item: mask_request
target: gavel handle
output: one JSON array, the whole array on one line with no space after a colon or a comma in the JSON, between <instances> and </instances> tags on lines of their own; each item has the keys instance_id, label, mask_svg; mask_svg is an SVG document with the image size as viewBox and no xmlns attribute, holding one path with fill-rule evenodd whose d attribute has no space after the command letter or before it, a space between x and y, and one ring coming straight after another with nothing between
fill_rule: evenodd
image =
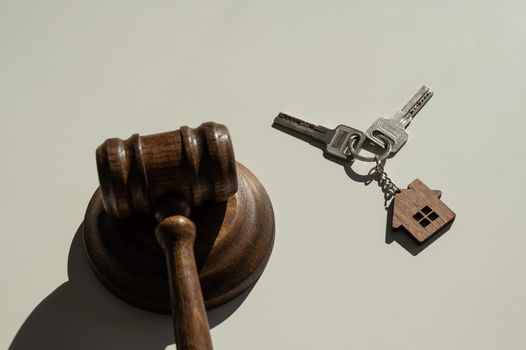
<instances>
[{"instance_id":1,"label":"gavel handle","mask_svg":"<svg viewBox=\"0 0 526 350\"><path fill-rule=\"evenodd\" d=\"M212 345L208 321L194 255L194 247L196 236L196 229L194 223L185 216L177 215L166 218L159 223L156 230L156 239L164 251L168 270L173 320L177 350L212 350Z\"/></svg>"}]
</instances>

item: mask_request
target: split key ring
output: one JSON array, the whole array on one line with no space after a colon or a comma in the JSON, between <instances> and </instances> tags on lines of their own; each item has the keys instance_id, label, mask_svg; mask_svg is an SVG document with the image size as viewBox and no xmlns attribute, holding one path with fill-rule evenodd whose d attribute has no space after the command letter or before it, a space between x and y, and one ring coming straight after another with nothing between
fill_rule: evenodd
<instances>
[{"instance_id":1,"label":"split key ring","mask_svg":"<svg viewBox=\"0 0 526 350\"><path fill-rule=\"evenodd\" d=\"M375 136L382 141L385 147L383 153L378 155L372 156L363 156L359 154L362 149L360 144L359 148L355 149L357 142L358 138L354 138L350 140L348 147L350 154L354 159L366 162L375 162L379 163L388 158L392 150L392 144L390 140L382 134L379 134Z\"/></svg>"}]
</instances>

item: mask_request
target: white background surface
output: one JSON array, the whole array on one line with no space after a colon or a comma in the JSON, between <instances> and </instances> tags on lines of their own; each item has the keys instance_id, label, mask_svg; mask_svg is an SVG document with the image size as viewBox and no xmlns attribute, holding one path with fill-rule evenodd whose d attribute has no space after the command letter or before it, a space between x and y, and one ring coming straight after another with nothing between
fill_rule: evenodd
<instances>
[{"instance_id":1,"label":"white background surface","mask_svg":"<svg viewBox=\"0 0 526 350\"><path fill-rule=\"evenodd\" d=\"M238 160L250 168L264 184L274 204L277 228L275 247L269 265L253 291L235 313L211 331L215 349L526 349L526 232L524 223L525 123L526 2L522 1L440 1L212 1L208 2L154 1L0 1L0 194L0 273L0 349L8 348L24 321L54 290L67 281L68 251L97 182L94 149L107 138L159 132L212 120L228 125ZM318 149L269 127L280 110L331 128L341 123L365 130L378 116L391 116L423 83L432 87L436 94L408 128L412 138L386 168L392 179L403 188L417 176L433 188L443 190L443 199L458 215L451 230L415 257L396 243L385 243L386 214L380 189L352 181L341 167L324 159ZM66 321L61 313L49 312L39 318L54 333L34 349L93 348L161 349L170 344L170 319L133 309L107 294L101 294L120 319L108 319L108 315L72 304Z\"/></svg>"}]
</instances>

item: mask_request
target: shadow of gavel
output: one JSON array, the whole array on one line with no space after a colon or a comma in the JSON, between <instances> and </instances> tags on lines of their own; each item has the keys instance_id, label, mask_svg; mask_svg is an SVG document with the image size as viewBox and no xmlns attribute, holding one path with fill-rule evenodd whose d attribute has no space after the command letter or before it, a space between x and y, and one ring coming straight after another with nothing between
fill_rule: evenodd
<instances>
[{"instance_id":1,"label":"shadow of gavel","mask_svg":"<svg viewBox=\"0 0 526 350\"><path fill-rule=\"evenodd\" d=\"M106 140L96 151L100 187L94 195L86 211L84 239L91 264L98 276L110 291L127 302L152 311L172 313L176 343L179 350L207 350L212 348L206 309L222 305L256 283L268 260L274 240L274 218L269 198L259 181L243 166L235 161L231 140L227 128L219 124L208 122L197 128L182 127L176 131L140 137L137 133L126 140L115 138Z\"/></svg>"}]
</instances>

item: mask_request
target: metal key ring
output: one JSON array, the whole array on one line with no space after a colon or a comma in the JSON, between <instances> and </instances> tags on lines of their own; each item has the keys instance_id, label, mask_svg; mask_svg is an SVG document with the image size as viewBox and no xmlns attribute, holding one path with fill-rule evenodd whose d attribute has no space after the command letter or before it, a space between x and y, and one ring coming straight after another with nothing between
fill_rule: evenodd
<instances>
[{"instance_id":1,"label":"metal key ring","mask_svg":"<svg viewBox=\"0 0 526 350\"><path fill-rule=\"evenodd\" d=\"M350 155L355 159L366 162L377 162L377 163L381 162L387 158L391 152L392 148L392 145L389 139L384 136L380 134L375 137L380 139L384 142L385 148L384 152L382 154L368 157L359 155L359 151L355 151L353 147L357 139L352 140L349 146Z\"/></svg>"}]
</instances>

